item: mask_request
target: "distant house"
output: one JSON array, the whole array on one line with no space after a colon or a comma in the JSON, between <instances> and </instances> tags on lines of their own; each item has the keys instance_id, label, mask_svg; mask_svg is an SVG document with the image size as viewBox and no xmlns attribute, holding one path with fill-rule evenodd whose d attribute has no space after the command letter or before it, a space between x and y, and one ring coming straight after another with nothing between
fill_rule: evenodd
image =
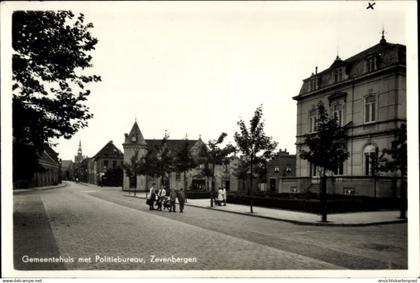
<instances>
[{"instance_id":1,"label":"distant house","mask_svg":"<svg viewBox=\"0 0 420 283\"><path fill-rule=\"evenodd\" d=\"M42 168L40 171L36 172L33 177L29 182L28 186L31 187L47 186L56 185L61 181L59 177L60 175L60 162L58 157L58 153L55 152L51 147L47 146L43 152L39 157L38 161Z\"/></svg>"},{"instance_id":2,"label":"distant house","mask_svg":"<svg viewBox=\"0 0 420 283\"><path fill-rule=\"evenodd\" d=\"M383 36L379 43L345 60L341 60L338 56L328 69L321 72L316 72L304 80L299 94L293 98L297 101L297 107L296 176L301 178L300 183L297 188L302 191L313 189L317 191L316 178L320 175L315 165L299 157L299 152L307 147L304 142L306 135L317 131L317 105L320 100L328 110L330 117L335 117L340 125L344 127L348 136L347 147L350 154L349 158L330 175L336 176L336 183L328 187L328 192L335 193L374 196L397 196L394 179L384 177L377 180L377 174L372 167L373 161L384 148L391 148L391 143L395 138L395 133L402 123L406 123L406 47L400 44L388 43Z\"/></svg>"},{"instance_id":3,"label":"distant house","mask_svg":"<svg viewBox=\"0 0 420 283\"><path fill-rule=\"evenodd\" d=\"M291 177L296 176L296 155L292 155L287 152L287 150L280 150L267 164L266 169L267 167L267 190L270 192L281 192L281 188L279 186L283 177Z\"/></svg>"},{"instance_id":4,"label":"distant house","mask_svg":"<svg viewBox=\"0 0 420 283\"><path fill-rule=\"evenodd\" d=\"M62 160L61 163L61 171L62 179L65 180L73 180L74 178L74 162L71 160Z\"/></svg>"},{"instance_id":5,"label":"distant house","mask_svg":"<svg viewBox=\"0 0 420 283\"><path fill-rule=\"evenodd\" d=\"M122 186L122 173L123 153L114 145L112 139L95 155L91 158L89 158L86 165L86 169L88 173L88 182L97 185Z\"/></svg>"}]
</instances>

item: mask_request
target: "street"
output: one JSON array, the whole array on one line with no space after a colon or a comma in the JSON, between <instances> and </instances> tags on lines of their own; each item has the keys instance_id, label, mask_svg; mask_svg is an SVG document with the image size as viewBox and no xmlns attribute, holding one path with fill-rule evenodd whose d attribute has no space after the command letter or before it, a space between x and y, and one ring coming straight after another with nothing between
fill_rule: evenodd
<instances>
[{"instance_id":1,"label":"street","mask_svg":"<svg viewBox=\"0 0 420 283\"><path fill-rule=\"evenodd\" d=\"M24 192L14 195L14 257L15 268L21 270L60 270L64 269L83 270L150 270L154 269L207 270L234 269L267 270L304 269L311 270L334 269L407 269L407 223L355 227L331 227L298 225L278 221L187 206L183 214L155 211L149 211L144 199L136 198L116 188L100 188L90 185L71 183L66 187L48 190Z\"/></svg>"}]
</instances>

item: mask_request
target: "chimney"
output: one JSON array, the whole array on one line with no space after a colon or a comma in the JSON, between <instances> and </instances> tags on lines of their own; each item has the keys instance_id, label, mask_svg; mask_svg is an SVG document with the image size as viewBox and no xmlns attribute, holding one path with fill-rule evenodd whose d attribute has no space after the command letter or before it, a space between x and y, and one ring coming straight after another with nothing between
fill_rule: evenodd
<instances>
[{"instance_id":1,"label":"chimney","mask_svg":"<svg viewBox=\"0 0 420 283\"><path fill-rule=\"evenodd\" d=\"M315 70L315 75L317 75L318 67L316 65Z\"/></svg>"}]
</instances>

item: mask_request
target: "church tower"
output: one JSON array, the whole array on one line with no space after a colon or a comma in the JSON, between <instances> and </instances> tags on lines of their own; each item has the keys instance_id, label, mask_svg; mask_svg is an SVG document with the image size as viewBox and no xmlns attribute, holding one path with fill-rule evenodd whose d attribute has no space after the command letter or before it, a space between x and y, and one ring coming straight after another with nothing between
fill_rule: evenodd
<instances>
[{"instance_id":1,"label":"church tower","mask_svg":"<svg viewBox=\"0 0 420 283\"><path fill-rule=\"evenodd\" d=\"M79 139L79 144L77 154L74 159L75 164L76 163L79 163L85 158L82 153L82 147L81 142Z\"/></svg>"},{"instance_id":2,"label":"church tower","mask_svg":"<svg viewBox=\"0 0 420 283\"><path fill-rule=\"evenodd\" d=\"M133 156L137 153L137 160L141 159L145 155L147 151L147 144L136 121L135 121L129 134L125 133L125 142L123 143L124 159L124 164L131 164L131 160ZM145 190L145 183L144 176L137 176L136 180L130 180L124 169L123 188L126 189L132 188L134 187L140 190Z\"/></svg>"}]
</instances>

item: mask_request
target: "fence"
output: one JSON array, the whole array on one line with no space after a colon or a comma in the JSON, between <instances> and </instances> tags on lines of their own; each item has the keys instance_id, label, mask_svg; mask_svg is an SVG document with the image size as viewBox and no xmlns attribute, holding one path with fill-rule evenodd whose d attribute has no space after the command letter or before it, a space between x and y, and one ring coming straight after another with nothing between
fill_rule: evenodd
<instances>
[{"instance_id":1,"label":"fence","mask_svg":"<svg viewBox=\"0 0 420 283\"><path fill-rule=\"evenodd\" d=\"M366 176L344 176L338 177L327 177L327 193L332 194L353 195L375 197L399 197L399 177L386 177L380 176L376 177ZM319 193L320 189L320 181L319 177L284 177L279 179L277 187L277 193Z\"/></svg>"}]
</instances>

